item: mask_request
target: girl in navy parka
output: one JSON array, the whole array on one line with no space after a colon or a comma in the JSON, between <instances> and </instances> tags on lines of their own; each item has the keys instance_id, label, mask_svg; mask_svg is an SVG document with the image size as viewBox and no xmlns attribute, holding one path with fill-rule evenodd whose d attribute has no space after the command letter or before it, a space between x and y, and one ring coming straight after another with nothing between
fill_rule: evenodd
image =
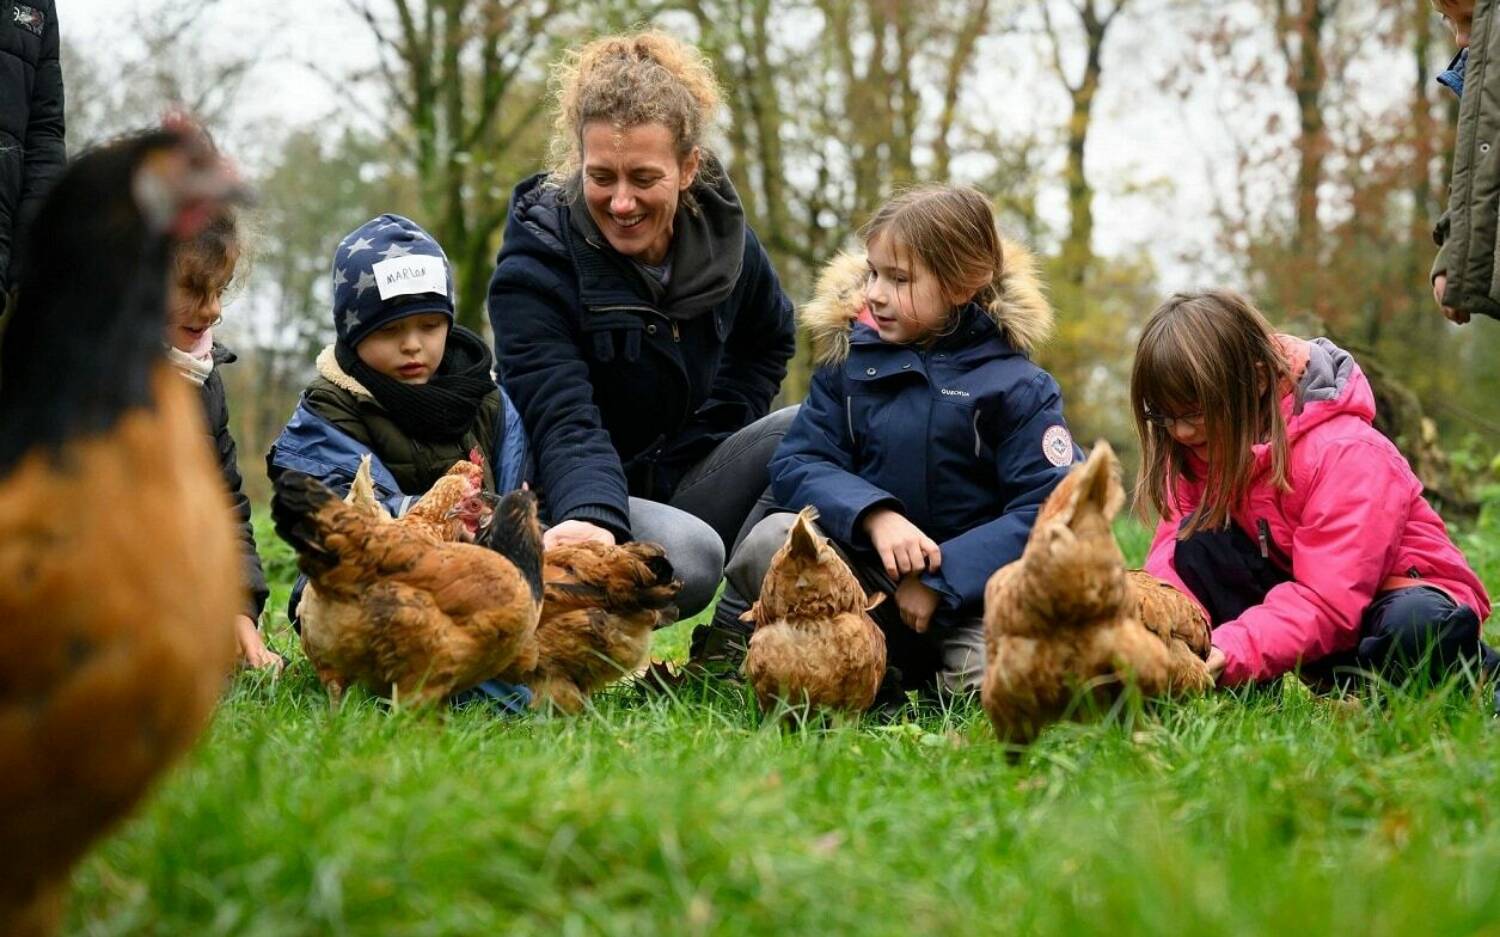
<instances>
[{"instance_id":1,"label":"girl in navy parka","mask_svg":"<svg viewBox=\"0 0 1500 937\"><path fill-rule=\"evenodd\" d=\"M770 465L774 496L790 512L811 504L819 511L821 529L839 545L865 583L895 597L872 612L887 636L890 663L907 689L977 690L983 669L982 591L992 572L1019 557L1041 504L1079 454L1064 420L1058 384L1028 356L1050 329L1052 317L1027 251L999 235L988 200L973 188L940 186L910 190L882 208L863 232L868 256L841 256L823 273L817 299L802 311L819 367L806 400ZM726 570L733 586L752 599L794 515L780 512L759 523Z\"/></svg>"}]
</instances>

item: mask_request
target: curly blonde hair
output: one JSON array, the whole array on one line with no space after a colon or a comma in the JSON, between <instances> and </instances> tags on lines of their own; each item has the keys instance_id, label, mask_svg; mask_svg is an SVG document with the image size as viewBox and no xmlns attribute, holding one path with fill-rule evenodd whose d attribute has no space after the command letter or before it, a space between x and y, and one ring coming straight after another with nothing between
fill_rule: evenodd
<instances>
[{"instance_id":1,"label":"curly blonde hair","mask_svg":"<svg viewBox=\"0 0 1500 937\"><path fill-rule=\"evenodd\" d=\"M722 93L709 61L699 49L656 30L601 37L567 53L552 69L551 81L557 103L550 149L550 182L569 189L577 183L582 156L582 131L589 122L602 120L622 129L660 122L671 132L679 161L685 159L695 147L703 149L703 138L719 107Z\"/></svg>"}]
</instances>

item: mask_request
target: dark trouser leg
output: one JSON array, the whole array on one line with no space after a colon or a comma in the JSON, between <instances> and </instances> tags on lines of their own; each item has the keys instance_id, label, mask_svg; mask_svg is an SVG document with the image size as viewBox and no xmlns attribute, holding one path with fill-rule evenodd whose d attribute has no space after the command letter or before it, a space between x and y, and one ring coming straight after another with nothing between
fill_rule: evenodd
<instances>
[{"instance_id":1,"label":"dark trouser leg","mask_svg":"<svg viewBox=\"0 0 1500 937\"><path fill-rule=\"evenodd\" d=\"M1389 591L1378 595L1362 616L1360 640L1354 649L1328 656L1303 668L1304 675L1316 684L1359 682L1364 674L1375 673L1396 684L1415 678L1436 683L1461 666L1477 669L1483 664L1478 617L1472 609L1454 602L1448 595L1432 587L1420 586Z\"/></svg>"},{"instance_id":2,"label":"dark trouser leg","mask_svg":"<svg viewBox=\"0 0 1500 937\"><path fill-rule=\"evenodd\" d=\"M739 538L745 523L769 485L768 463L797 412L797 407L788 407L771 413L730 436L683 476L668 503L701 519L719 533L727 551Z\"/></svg>"},{"instance_id":3,"label":"dark trouser leg","mask_svg":"<svg viewBox=\"0 0 1500 937\"><path fill-rule=\"evenodd\" d=\"M1290 580L1291 575L1260 554L1259 545L1235 525L1221 531L1201 531L1176 544L1174 566L1179 576L1206 610L1214 626L1239 618L1247 609L1263 603L1267 593L1276 585Z\"/></svg>"},{"instance_id":4,"label":"dark trouser leg","mask_svg":"<svg viewBox=\"0 0 1500 937\"><path fill-rule=\"evenodd\" d=\"M886 599L870 612L870 617L885 636L886 684L903 692L907 690L931 691L943 683L948 663L940 635L945 632L941 611L935 616L927 634L914 633L901 619L901 611L895 602L895 582L885 572L873 550L858 549L834 541L868 596L882 591ZM879 693L885 694L887 689L883 686Z\"/></svg>"}]
</instances>

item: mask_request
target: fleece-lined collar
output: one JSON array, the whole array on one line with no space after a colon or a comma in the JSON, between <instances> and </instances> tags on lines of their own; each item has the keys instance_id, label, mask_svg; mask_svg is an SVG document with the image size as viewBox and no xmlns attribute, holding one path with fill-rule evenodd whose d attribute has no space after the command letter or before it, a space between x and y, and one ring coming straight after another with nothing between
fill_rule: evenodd
<instances>
[{"instance_id":1,"label":"fleece-lined collar","mask_svg":"<svg viewBox=\"0 0 1500 937\"><path fill-rule=\"evenodd\" d=\"M315 366L318 374L333 385L358 397L373 399L373 394L358 381L344 371L337 361L333 345L329 344L322 349L315 360Z\"/></svg>"},{"instance_id":2,"label":"fleece-lined collar","mask_svg":"<svg viewBox=\"0 0 1500 937\"><path fill-rule=\"evenodd\" d=\"M864 252L844 252L833 258L820 275L813 299L802 307L799 317L810 338L815 363L820 366L842 363L848 356L851 330L866 303L867 265ZM1053 311L1045 296L1034 255L1020 242L1002 238L1005 267L1000 296L983 309L1013 347L1030 356L1050 333L1053 325Z\"/></svg>"}]
</instances>

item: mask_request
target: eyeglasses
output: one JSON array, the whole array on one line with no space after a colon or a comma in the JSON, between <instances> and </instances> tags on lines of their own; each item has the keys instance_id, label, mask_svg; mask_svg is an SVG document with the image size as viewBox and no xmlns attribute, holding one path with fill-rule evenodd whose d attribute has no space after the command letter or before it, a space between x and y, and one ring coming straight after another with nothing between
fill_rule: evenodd
<instances>
[{"instance_id":1,"label":"eyeglasses","mask_svg":"<svg viewBox=\"0 0 1500 937\"><path fill-rule=\"evenodd\" d=\"M1204 426L1205 414L1201 410L1186 414L1175 416L1170 416L1146 410L1144 414L1144 419L1151 424L1169 432L1180 423L1191 429L1200 429Z\"/></svg>"}]
</instances>

